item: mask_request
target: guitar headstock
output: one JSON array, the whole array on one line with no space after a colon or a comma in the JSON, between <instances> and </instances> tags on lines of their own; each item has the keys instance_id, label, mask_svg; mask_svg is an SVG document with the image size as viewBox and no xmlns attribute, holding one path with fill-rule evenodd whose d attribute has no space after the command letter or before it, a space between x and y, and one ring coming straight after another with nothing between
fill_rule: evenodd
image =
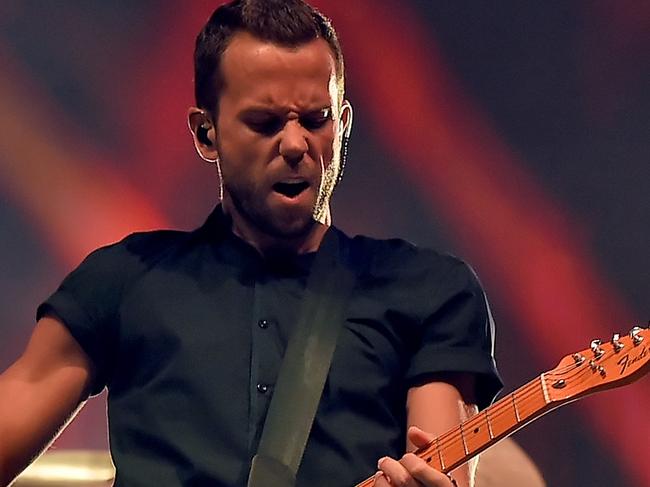
<instances>
[{"instance_id":1,"label":"guitar headstock","mask_svg":"<svg viewBox=\"0 0 650 487\"><path fill-rule=\"evenodd\" d=\"M634 381L650 371L650 329L636 326L625 337L615 333L610 341L593 340L590 347L584 350L565 357L561 360L557 367L543 374L544 384L547 397L550 401L570 401L599 390L618 387Z\"/></svg>"}]
</instances>

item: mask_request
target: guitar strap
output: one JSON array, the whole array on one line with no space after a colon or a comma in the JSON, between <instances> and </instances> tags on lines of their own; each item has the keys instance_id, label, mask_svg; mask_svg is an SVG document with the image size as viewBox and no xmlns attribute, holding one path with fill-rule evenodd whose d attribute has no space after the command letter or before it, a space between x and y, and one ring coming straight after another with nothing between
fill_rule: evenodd
<instances>
[{"instance_id":1,"label":"guitar strap","mask_svg":"<svg viewBox=\"0 0 650 487\"><path fill-rule=\"evenodd\" d=\"M247 487L293 487L311 429L331 363L338 336L344 321L344 309L355 282L354 272L341 261L338 234L326 234L319 251L316 255L309 275L299 317L288 343L269 408L257 453L253 458Z\"/></svg>"}]
</instances>

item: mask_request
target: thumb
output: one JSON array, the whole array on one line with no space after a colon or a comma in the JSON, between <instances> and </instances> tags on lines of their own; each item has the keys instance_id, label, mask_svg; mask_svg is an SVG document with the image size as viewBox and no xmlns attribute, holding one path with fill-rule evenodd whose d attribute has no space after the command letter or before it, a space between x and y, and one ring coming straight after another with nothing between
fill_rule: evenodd
<instances>
[{"instance_id":1,"label":"thumb","mask_svg":"<svg viewBox=\"0 0 650 487\"><path fill-rule=\"evenodd\" d=\"M415 426L411 426L408 430L407 435L410 442L417 448L422 448L428 446L435 439L434 435L426 432Z\"/></svg>"}]
</instances>

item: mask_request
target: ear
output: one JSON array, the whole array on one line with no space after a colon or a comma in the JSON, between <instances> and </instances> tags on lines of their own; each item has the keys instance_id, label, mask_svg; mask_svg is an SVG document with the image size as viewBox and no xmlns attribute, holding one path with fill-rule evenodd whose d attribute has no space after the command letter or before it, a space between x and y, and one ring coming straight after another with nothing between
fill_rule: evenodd
<instances>
[{"instance_id":1,"label":"ear","mask_svg":"<svg viewBox=\"0 0 650 487\"><path fill-rule=\"evenodd\" d=\"M190 107L188 111L188 126L193 138L195 148L200 157L207 162L212 163L218 162L218 153L216 145L216 130L211 117L207 111L196 107Z\"/></svg>"},{"instance_id":2,"label":"ear","mask_svg":"<svg viewBox=\"0 0 650 487\"><path fill-rule=\"evenodd\" d=\"M339 123L339 128L341 136L345 138L349 138L351 133L353 121L353 109L351 104L348 100L344 100L341 106L341 109Z\"/></svg>"}]
</instances>

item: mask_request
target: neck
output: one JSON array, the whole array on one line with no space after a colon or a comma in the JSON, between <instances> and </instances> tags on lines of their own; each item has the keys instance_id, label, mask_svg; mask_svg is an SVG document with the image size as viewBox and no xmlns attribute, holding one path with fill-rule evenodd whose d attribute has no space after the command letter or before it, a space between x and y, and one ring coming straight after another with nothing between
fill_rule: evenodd
<instances>
[{"instance_id":1,"label":"neck","mask_svg":"<svg viewBox=\"0 0 650 487\"><path fill-rule=\"evenodd\" d=\"M327 224L315 221L307 228L305 232L295 236L282 236L269 233L242 215L231 205L223 204L223 211L230 216L232 223L232 232L253 247L262 255L266 257L281 255L298 255L317 251L329 227Z\"/></svg>"}]
</instances>

